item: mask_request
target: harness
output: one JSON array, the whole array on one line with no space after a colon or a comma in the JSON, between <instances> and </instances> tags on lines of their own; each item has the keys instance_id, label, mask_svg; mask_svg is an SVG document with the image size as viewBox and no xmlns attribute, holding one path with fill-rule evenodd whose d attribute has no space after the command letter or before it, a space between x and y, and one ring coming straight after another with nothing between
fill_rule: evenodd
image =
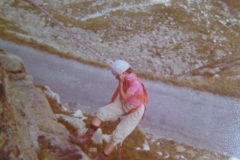
<instances>
[{"instance_id":1,"label":"harness","mask_svg":"<svg viewBox=\"0 0 240 160\"><path fill-rule=\"evenodd\" d=\"M146 106L148 102L148 95L144 85L143 84L139 78L134 74L133 78L129 79L125 79L123 83L123 88L124 92L126 92L132 83L136 81L140 82L143 89L143 93L142 94L138 94L136 91L135 94L132 96L137 99L141 102L138 106L136 106L126 113L127 114L125 115L130 114L136 111L143 105L145 106L144 115L143 113L142 122L143 122L144 117L146 109ZM120 86L118 86L115 91L111 99L110 103L114 102L116 99L118 95L120 90Z\"/></svg>"}]
</instances>

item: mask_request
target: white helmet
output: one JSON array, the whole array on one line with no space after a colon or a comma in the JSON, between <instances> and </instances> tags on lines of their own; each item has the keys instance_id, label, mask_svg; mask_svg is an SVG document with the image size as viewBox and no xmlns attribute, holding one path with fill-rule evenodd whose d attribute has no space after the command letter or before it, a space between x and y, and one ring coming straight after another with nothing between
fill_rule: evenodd
<instances>
[{"instance_id":1,"label":"white helmet","mask_svg":"<svg viewBox=\"0 0 240 160\"><path fill-rule=\"evenodd\" d=\"M112 73L115 77L116 76L123 73L124 72L130 67L129 63L125 61L121 60L117 60L112 64L112 70L111 68L112 72Z\"/></svg>"}]
</instances>

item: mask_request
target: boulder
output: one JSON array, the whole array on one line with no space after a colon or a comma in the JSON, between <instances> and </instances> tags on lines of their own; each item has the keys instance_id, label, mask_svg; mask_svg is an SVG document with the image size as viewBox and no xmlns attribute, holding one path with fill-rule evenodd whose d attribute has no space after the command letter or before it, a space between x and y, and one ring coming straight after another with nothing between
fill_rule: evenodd
<instances>
[{"instance_id":1,"label":"boulder","mask_svg":"<svg viewBox=\"0 0 240 160\"><path fill-rule=\"evenodd\" d=\"M11 53L6 52L2 50L0 50L0 63L1 63L5 70L8 74L9 78L13 80L17 80L22 79L26 77L26 71L23 62L20 57L17 56Z\"/></svg>"}]
</instances>

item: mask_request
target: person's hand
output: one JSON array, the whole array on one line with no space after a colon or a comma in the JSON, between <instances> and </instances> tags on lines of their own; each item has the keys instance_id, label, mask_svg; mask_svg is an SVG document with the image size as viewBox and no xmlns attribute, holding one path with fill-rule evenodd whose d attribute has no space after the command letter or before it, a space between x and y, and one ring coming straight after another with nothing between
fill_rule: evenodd
<instances>
[{"instance_id":1,"label":"person's hand","mask_svg":"<svg viewBox=\"0 0 240 160\"><path fill-rule=\"evenodd\" d=\"M124 79L125 78L123 74L122 74L118 75L118 77L119 83L123 83Z\"/></svg>"}]
</instances>

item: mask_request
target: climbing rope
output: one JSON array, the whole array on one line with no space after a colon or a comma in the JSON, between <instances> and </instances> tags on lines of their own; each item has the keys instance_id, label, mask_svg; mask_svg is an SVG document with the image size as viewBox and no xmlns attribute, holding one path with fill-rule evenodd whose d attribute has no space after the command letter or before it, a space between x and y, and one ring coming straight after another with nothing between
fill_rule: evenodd
<instances>
[{"instance_id":1,"label":"climbing rope","mask_svg":"<svg viewBox=\"0 0 240 160\"><path fill-rule=\"evenodd\" d=\"M46 15L53 21L61 28L66 31L66 32L72 36L72 38L78 42L91 52L93 54L101 61L107 65L113 70L117 73L120 73L108 63L98 54L90 47L88 46L82 41L74 34L68 29L65 27L57 20L52 16L45 10L40 6L33 0L29 0L29 1ZM118 146L118 160L119 160L123 159L121 157L121 151L122 143L120 143L116 146Z\"/></svg>"},{"instance_id":2,"label":"climbing rope","mask_svg":"<svg viewBox=\"0 0 240 160\"><path fill-rule=\"evenodd\" d=\"M97 53L90 47L87 45L77 37L77 36L64 26L57 20L52 16L45 10L40 6L33 0L29 0L30 2L40 10L41 10L41 12L48 16L51 20L55 22L58 26L64 30L69 34L71 35L71 37L82 45L98 58L100 61L104 63L117 73L119 72L114 68L106 61Z\"/></svg>"}]
</instances>

